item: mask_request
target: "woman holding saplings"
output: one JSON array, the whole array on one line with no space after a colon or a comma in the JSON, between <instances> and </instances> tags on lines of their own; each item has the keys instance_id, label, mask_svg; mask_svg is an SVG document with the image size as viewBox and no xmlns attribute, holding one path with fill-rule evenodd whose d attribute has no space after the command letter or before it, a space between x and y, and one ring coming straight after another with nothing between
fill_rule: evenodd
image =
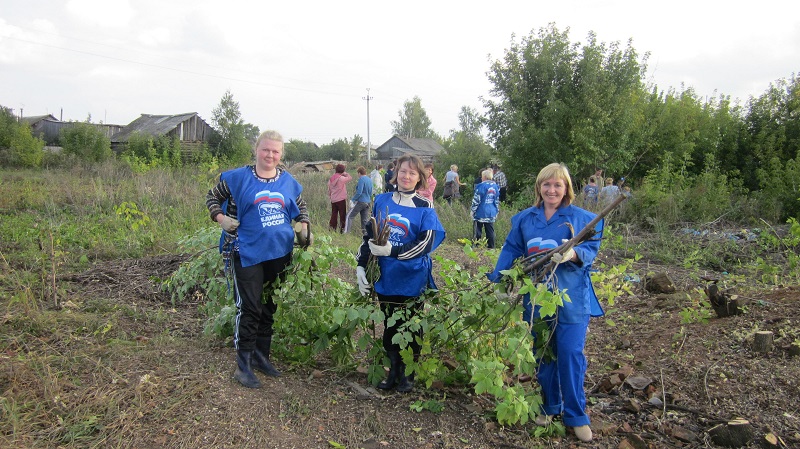
<instances>
[{"instance_id":1,"label":"woman holding saplings","mask_svg":"<svg viewBox=\"0 0 800 449\"><path fill-rule=\"evenodd\" d=\"M358 251L357 281L361 295L368 295L372 286L367 277L366 269L371 256L375 256L381 274L374 286L384 317L383 345L390 362L390 370L387 378L378 384L378 388L386 390L395 389L400 392L409 392L413 387L413 374L410 379L406 374L400 352L402 348L392 341L403 326L423 305L421 297L426 290L436 288L432 275L432 266L430 254L445 239L445 232L430 201L415 192L427 187L423 162L415 155L405 155L399 158L391 184L398 186L396 191L382 194L375 197L372 215L377 225L367 227L363 242ZM415 358L419 355L420 347L416 338L409 343ZM395 320L389 325L390 318L396 312Z\"/></svg>"},{"instance_id":2,"label":"woman holding saplings","mask_svg":"<svg viewBox=\"0 0 800 449\"><path fill-rule=\"evenodd\" d=\"M565 291L570 299L559 306L556 315L544 319L553 332L546 343L552 350L554 360L540 361L537 379L542 389L543 403L540 415L535 418L535 423L541 426L549 425L555 415L561 415L564 425L572 427L578 439L585 442L592 439L590 420L585 411L586 401L583 386L587 362L583 352L590 317L604 315L590 280L590 268L598 252L603 225L602 220L596 227L597 234L591 239L584 241L565 251L552 253L551 260L557 264L550 288ZM562 164L554 163L542 168L537 177L535 187L535 204L512 217L511 229L503 247L494 271L488 274L489 279L498 283L502 276L501 271L511 268L516 259L553 249L572 238L594 219L596 215L571 204L575 196L567 167ZM532 307L529 295L525 295L523 319L532 325L534 320L539 318L540 306Z\"/></svg>"}]
</instances>

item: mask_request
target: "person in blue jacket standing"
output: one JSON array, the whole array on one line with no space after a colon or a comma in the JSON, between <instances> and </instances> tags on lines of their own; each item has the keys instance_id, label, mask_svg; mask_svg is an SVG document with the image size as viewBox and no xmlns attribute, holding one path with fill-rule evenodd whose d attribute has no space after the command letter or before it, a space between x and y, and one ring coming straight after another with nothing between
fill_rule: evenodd
<instances>
[{"instance_id":1,"label":"person in blue jacket standing","mask_svg":"<svg viewBox=\"0 0 800 449\"><path fill-rule=\"evenodd\" d=\"M234 333L234 345L237 351L237 363L234 378L245 387L257 389L261 385L252 368L277 378L281 374L270 361L274 317L277 307L272 298L278 279L284 280L286 269L291 262L295 236L304 247L310 244L313 238L309 230L309 218L305 202L301 196L302 186L286 171L279 167L283 150L283 138L277 131L265 131L259 137L254 148L255 164L223 172L217 185L206 194L206 202L211 218L223 227L220 246L227 263L232 262L234 299L237 310ZM291 220L299 223L297 236Z\"/></svg>"},{"instance_id":2,"label":"person in blue jacket standing","mask_svg":"<svg viewBox=\"0 0 800 449\"><path fill-rule=\"evenodd\" d=\"M570 300L559 307L555 316L545 319L552 330L550 345L555 359L540 362L537 378L543 393L542 413L535 418L536 425L548 426L554 415L561 415L564 425L572 427L577 438L585 442L592 440L589 416L585 412L586 400L583 386L587 363L583 352L590 317L602 316L603 312L591 283L590 270L599 249L603 226L601 221L597 224L595 237L571 248L563 254L553 253L552 260L558 263L555 272L558 290L565 290ZM555 248L582 230L596 215L571 204L575 197L568 169L563 164L553 163L543 168L537 176L535 188L535 204L512 217L510 231L493 272L488 274L490 281L499 282L502 276L500 272L510 268L516 259ZM523 318L528 323L539 317L539 307L532 307L529 296L525 295L523 302L524 309Z\"/></svg>"},{"instance_id":3,"label":"person in blue jacket standing","mask_svg":"<svg viewBox=\"0 0 800 449\"><path fill-rule=\"evenodd\" d=\"M487 241L487 248L495 248L495 236L494 223L499 211L499 196L500 188L497 183L493 181L493 169L486 169L481 174L482 182L476 186L471 206L471 215L473 220L474 240L477 241L482 238L482 229L485 230Z\"/></svg>"},{"instance_id":4,"label":"person in blue jacket standing","mask_svg":"<svg viewBox=\"0 0 800 449\"><path fill-rule=\"evenodd\" d=\"M381 276L374 286L384 317L383 346L390 361L390 371L387 378L378 384L378 388L386 390L394 389L400 392L412 391L413 379L406 376L405 367L400 354L401 347L392 341L399 330L423 305L421 297L426 290L436 288L432 274L432 264L430 253L436 249L445 238L445 231L430 200L418 194L416 190L426 188L426 172L419 156L405 154L399 158L392 183L398 187L396 191L375 196L373 215L378 223L385 222L391 228L386 245L379 245L373 239L373 230L369 227L357 254L357 284L362 295L369 295L371 287L366 275L366 268L370 255L376 256ZM420 352L420 347L415 338L409 343L416 358ZM395 312L405 309L410 313L404 315L398 314L392 317Z\"/></svg>"},{"instance_id":5,"label":"person in blue jacket standing","mask_svg":"<svg viewBox=\"0 0 800 449\"><path fill-rule=\"evenodd\" d=\"M373 192L373 184L371 178L367 174L365 166L358 166L357 171L359 177L355 191L350 201L351 209L347 216L343 233L348 233L356 216L360 214L362 233L368 227L369 219L369 211L372 200Z\"/></svg>"}]
</instances>

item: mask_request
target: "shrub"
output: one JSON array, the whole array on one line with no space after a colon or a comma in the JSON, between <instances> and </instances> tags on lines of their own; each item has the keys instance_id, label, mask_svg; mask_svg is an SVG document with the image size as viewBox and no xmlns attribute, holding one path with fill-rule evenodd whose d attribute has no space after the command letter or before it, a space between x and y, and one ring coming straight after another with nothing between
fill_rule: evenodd
<instances>
[{"instance_id":1,"label":"shrub","mask_svg":"<svg viewBox=\"0 0 800 449\"><path fill-rule=\"evenodd\" d=\"M112 154L109 140L102 130L88 123L75 123L74 126L63 129L60 136L60 142L65 155L73 155L82 161L93 162L101 162L111 158Z\"/></svg>"}]
</instances>

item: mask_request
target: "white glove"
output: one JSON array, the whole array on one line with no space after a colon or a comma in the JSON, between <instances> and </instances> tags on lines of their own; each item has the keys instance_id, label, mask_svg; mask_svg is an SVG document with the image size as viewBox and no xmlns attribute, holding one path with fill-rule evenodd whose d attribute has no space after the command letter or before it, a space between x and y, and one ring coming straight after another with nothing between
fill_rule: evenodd
<instances>
[{"instance_id":1,"label":"white glove","mask_svg":"<svg viewBox=\"0 0 800 449\"><path fill-rule=\"evenodd\" d=\"M387 242L385 245L381 246L377 244L370 240L368 243L371 252L374 256L378 257L385 256L390 256L392 247L391 244Z\"/></svg>"},{"instance_id":2,"label":"white glove","mask_svg":"<svg viewBox=\"0 0 800 449\"><path fill-rule=\"evenodd\" d=\"M357 265L357 281L359 290L362 296L366 296L370 294L371 287L367 279L366 275L365 268Z\"/></svg>"},{"instance_id":3,"label":"white glove","mask_svg":"<svg viewBox=\"0 0 800 449\"><path fill-rule=\"evenodd\" d=\"M349 203L350 209L352 209L356 206L356 202L352 200L351 199Z\"/></svg>"},{"instance_id":4,"label":"white glove","mask_svg":"<svg viewBox=\"0 0 800 449\"><path fill-rule=\"evenodd\" d=\"M230 217L224 214L221 222L219 222L221 227L227 232L230 233L235 232L238 227L240 223L237 219Z\"/></svg>"},{"instance_id":5,"label":"white glove","mask_svg":"<svg viewBox=\"0 0 800 449\"><path fill-rule=\"evenodd\" d=\"M551 258L554 261L558 264L561 264L570 261L575 257L575 253L574 249L570 248L567 252L562 255L561 253L554 253Z\"/></svg>"}]
</instances>

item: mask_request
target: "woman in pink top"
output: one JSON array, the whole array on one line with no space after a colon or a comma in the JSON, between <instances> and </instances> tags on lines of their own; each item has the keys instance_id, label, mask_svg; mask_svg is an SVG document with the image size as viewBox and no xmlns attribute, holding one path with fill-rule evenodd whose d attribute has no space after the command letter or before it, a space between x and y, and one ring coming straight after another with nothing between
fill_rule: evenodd
<instances>
[{"instance_id":1,"label":"woman in pink top","mask_svg":"<svg viewBox=\"0 0 800 449\"><path fill-rule=\"evenodd\" d=\"M328 181L328 193L332 208L332 212L329 223L330 229L336 231L343 232L346 214L346 204L347 194L346 185L352 178L345 170L345 166L339 163L336 167L335 172Z\"/></svg>"},{"instance_id":2,"label":"woman in pink top","mask_svg":"<svg viewBox=\"0 0 800 449\"><path fill-rule=\"evenodd\" d=\"M434 167L432 163L426 163L424 168L427 173L427 188L417 190L417 193L431 201L431 204L433 204L433 196L437 183L437 181L433 174Z\"/></svg>"}]
</instances>

